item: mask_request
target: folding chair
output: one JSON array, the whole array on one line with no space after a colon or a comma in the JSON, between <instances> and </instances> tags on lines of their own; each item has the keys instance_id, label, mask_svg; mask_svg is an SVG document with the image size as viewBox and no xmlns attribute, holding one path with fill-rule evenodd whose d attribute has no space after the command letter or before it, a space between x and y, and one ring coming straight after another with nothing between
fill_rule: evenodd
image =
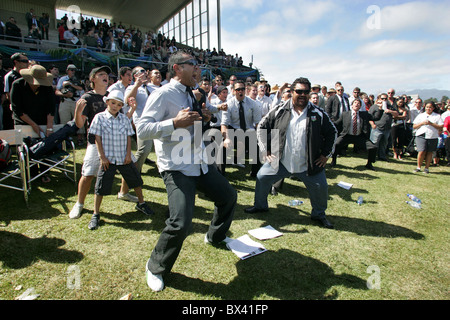
<instances>
[{"instance_id":1,"label":"folding chair","mask_svg":"<svg viewBox=\"0 0 450 320\"><path fill-rule=\"evenodd\" d=\"M25 143L23 148L26 148L26 161L28 165L27 169L29 174L30 167L40 165L45 169L34 177L29 176L28 183L31 189L31 183L50 171L55 169L61 171L69 180L74 181L75 191L77 187L76 150L73 141L64 140L62 143L62 149L41 159L33 159L30 154L28 147ZM31 126L24 125L16 125L15 128L19 133L22 139L27 137L36 138L39 136L34 131ZM65 125L54 125L54 130L56 131L62 128ZM71 170L68 165L70 161L73 165ZM41 126L44 132L46 130L46 126ZM72 175L72 177L68 175Z\"/></svg>"},{"instance_id":2,"label":"folding chair","mask_svg":"<svg viewBox=\"0 0 450 320\"><path fill-rule=\"evenodd\" d=\"M5 169L0 172L0 187L21 191L23 193L25 202L28 207L29 197L31 191L31 187L28 180L28 170L26 148L22 141L23 140L20 134L17 130L2 130L0 133L0 138L8 142L11 147L15 147L16 151L8 165ZM6 180L8 180L8 185L6 181Z\"/></svg>"}]
</instances>

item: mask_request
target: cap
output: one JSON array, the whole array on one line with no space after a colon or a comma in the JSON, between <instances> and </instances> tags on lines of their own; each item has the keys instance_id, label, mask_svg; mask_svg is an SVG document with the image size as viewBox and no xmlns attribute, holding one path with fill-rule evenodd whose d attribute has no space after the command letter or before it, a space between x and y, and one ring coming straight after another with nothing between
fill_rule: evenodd
<instances>
[{"instance_id":1,"label":"cap","mask_svg":"<svg viewBox=\"0 0 450 320\"><path fill-rule=\"evenodd\" d=\"M112 90L108 95L108 96L103 97L103 99L105 103L109 100L114 99L112 100L116 100L124 104L124 95L122 91L118 90Z\"/></svg>"},{"instance_id":2,"label":"cap","mask_svg":"<svg viewBox=\"0 0 450 320\"><path fill-rule=\"evenodd\" d=\"M30 68L20 70L20 73L25 80L27 82L30 84L44 86L52 86L53 79L53 75L51 73L47 73L46 69L43 66L39 65L34 65Z\"/></svg>"},{"instance_id":3,"label":"cap","mask_svg":"<svg viewBox=\"0 0 450 320\"><path fill-rule=\"evenodd\" d=\"M90 73L89 75L89 79L92 79L97 73L101 71L105 71L108 75L113 72L111 70L108 66L100 66L102 67L93 68Z\"/></svg>"},{"instance_id":4,"label":"cap","mask_svg":"<svg viewBox=\"0 0 450 320\"><path fill-rule=\"evenodd\" d=\"M69 64L66 69L67 70L71 69L75 69L76 71L77 67L73 64Z\"/></svg>"}]
</instances>

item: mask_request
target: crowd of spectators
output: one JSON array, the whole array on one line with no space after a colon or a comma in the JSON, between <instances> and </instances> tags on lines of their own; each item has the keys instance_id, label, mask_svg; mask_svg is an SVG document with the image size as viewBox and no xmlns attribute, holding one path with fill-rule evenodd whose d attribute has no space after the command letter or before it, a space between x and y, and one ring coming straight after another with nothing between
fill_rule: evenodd
<instances>
[{"instance_id":1,"label":"crowd of spectators","mask_svg":"<svg viewBox=\"0 0 450 320\"><path fill-rule=\"evenodd\" d=\"M180 49L175 37L169 38L161 32L155 33L151 31L144 32L133 26L126 26L121 22L111 22L105 19L86 18L80 13L80 21L69 21L67 14L57 22L58 41L60 47L72 48L76 46L83 46L98 51L133 55L137 57L144 56L151 56L157 61L167 63L169 56ZM0 39L4 38L13 41L24 41L30 43L36 43L42 40L49 40L50 19L48 13L43 13L39 18L31 8L25 15L28 30L24 33L17 24L16 18L12 17L5 23L0 19ZM217 50L190 48L190 52L198 61L202 65L207 65L243 68L243 61L242 56L225 53L223 49Z\"/></svg>"}]
</instances>

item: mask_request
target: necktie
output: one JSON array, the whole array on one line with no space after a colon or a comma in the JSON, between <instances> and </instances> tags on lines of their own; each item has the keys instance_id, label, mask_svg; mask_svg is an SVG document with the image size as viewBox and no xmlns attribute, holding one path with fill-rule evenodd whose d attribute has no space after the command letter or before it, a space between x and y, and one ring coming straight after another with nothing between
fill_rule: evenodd
<instances>
[{"instance_id":1,"label":"necktie","mask_svg":"<svg viewBox=\"0 0 450 320\"><path fill-rule=\"evenodd\" d=\"M244 110L243 105L243 101L239 102L240 107L239 108L240 127L243 131L246 131L246 126Z\"/></svg>"},{"instance_id":2,"label":"necktie","mask_svg":"<svg viewBox=\"0 0 450 320\"><path fill-rule=\"evenodd\" d=\"M356 111L353 115L353 135L357 135L357 114Z\"/></svg>"},{"instance_id":3,"label":"necktie","mask_svg":"<svg viewBox=\"0 0 450 320\"><path fill-rule=\"evenodd\" d=\"M344 97L343 96L341 97L342 101L342 108L343 112L347 111L347 107L346 106Z\"/></svg>"},{"instance_id":4,"label":"necktie","mask_svg":"<svg viewBox=\"0 0 450 320\"><path fill-rule=\"evenodd\" d=\"M201 116L202 116L202 112L198 102L193 93L191 88L189 87L187 87L186 91L187 91L191 98L192 102L192 109L193 111L197 111L200 115ZM203 123L203 120L202 121Z\"/></svg>"}]
</instances>

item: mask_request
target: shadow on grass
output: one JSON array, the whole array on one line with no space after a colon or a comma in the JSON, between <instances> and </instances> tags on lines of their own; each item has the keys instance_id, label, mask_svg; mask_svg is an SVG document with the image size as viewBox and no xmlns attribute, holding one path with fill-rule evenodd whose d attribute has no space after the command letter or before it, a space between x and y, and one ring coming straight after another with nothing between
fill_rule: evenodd
<instances>
[{"instance_id":1,"label":"shadow on grass","mask_svg":"<svg viewBox=\"0 0 450 320\"><path fill-rule=\"evenodd\" d=\"M57 238L48 238L45 236L33 239L20 234L6 231L0 231L1 244L0 249L0 261L2 261L5 267L16 269L25 268L31 265L38 260L42 260L54 263L75 263L80 261L84 258L82 252L68 250L58 248L66 244L65 240Z\"/></svg>"},{"instance_id":2,"label":"shadow on grass","mask_svg":"<svg viewBox=\"0 0 450 320\"><path fill-rule=\"evenodd\" d=\"M421 240L426 239L424 235L404 227L383 222L354 218L331 215L327 214L328 219L334 224L334 228L333 232L345 231L354 233L358 235L367 236L393 238L401 237L402 238L409 238L417 240ZM312 226L317 226L320 224L310 219L310 213L303 210L298 207L291 207L279 204L276 209L271 208L268 212L249 215L244 213L235 215L235 220L251 217L255 219L259 219L264 221L261 225L270 225L281 232L285 232L294 233L291 231L287 231L284 227L293 224L297 224L303 227ZM308 231L300 227L297 233L304 233Z\"/></svg>"},{"instance_id":3,"label":"shadow on grass","mask_svg":"<svg viewBox=\"0 0 450 320\"><path fill-rule=\"evenodd\" d=\"M251 300L259 297L263 298L270 297L283 300L316 299L327 299L332 300L337 299L339 294L336 290L328 291L334 286L343 286L354 289L367 290L366 281L353 275L345 274L338 275L326 264L316 259L285 249L274 252L264 253L244 261L240 260L236 265L238 275L228 284L210 282L176 273L169 274L165 281L167 286L178 290L192 292L226 300Z\"/></svg>"}]
</instances>

